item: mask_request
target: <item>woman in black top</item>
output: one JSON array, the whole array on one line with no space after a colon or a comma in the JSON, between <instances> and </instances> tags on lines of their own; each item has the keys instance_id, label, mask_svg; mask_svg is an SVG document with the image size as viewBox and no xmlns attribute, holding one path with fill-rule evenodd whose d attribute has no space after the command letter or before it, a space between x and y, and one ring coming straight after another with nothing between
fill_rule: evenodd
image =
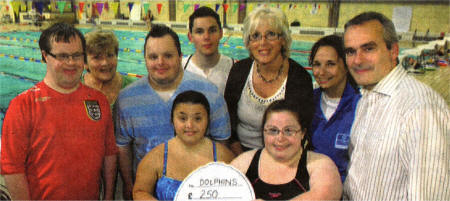
<instances>
[{"instance_id":1,"label":"woman in black top","mask_svg":"<svg viewBox=\"0 0 450 201\"><path fill-rule=\"evenodd\" d=\"M230 71L227 81L224 96L227 103L232 131L231 136L231 148L235 154L239 154L244 151L263 147L262 135L260 130L262 117L265 110L269 104L276 100L285 99L303 105L313 105L312 80L310 75L300 64L289 58L290 54L290 48L292 40L289 31L289 25L286 16L280 9L260 7L251 12L244 21L243 40L245 45L249 52L250 57L235 63Z\"/></svg>"},{"instance_id":2,"label":"woman in black top","mask_svg":"<svg viewBox=\"0 0 450 201\"><path fill-rule=\"evenodd\" d=\"M231 164L245 174L253 186L255 193L257 199L270 200L336 200L340 199L342 192L342 184L340 180L340 176L336 166L332 160L325 155L309 151L306 144L310 142L310 135L307 129L310 125L313 114L313 107L296 105L284 100L278 100L269 105L263 116L263 128L264 148L262 149L249 151L242 154L232 161Z\"/></svg>"}]
</instances>

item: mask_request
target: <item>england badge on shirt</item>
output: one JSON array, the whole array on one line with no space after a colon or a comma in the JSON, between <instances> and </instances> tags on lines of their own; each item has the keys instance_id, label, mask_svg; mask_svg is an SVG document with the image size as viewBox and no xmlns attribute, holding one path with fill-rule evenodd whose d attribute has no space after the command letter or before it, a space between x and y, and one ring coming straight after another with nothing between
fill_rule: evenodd
<instances>
[{"instance_id":1,"label":"england badge on shirt","mask_svg":"<svg viewBox=\"0 0 450 201\"><path fill-rule=\"evenodd\" d=\"M84 102L86 110L87 113L89 118L96 121L101 119L101 110L98 101L94 100L85 100Z\"/></svg>"}]
</instances>

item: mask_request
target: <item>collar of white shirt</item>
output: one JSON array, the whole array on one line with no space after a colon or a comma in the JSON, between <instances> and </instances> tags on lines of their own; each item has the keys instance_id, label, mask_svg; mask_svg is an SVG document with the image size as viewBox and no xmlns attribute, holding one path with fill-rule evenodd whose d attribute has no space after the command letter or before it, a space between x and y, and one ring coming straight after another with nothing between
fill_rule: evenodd
<instances>
[{"instance_id":1,"label":"collar of white shirt","mask_svg":"<svg viewBox=\"0 0 450 201\"><path fill-rule=\"evenodd\" d=\"M399 65L389 72L380 82L379 81L376 85L372 90L367 90L363 88L361 90L361 94L363 95L369 93L377 93L389 96L393 95L394 92L397 87L402 80L407 76L407 72Z\"/></svg>"}]
</instances>

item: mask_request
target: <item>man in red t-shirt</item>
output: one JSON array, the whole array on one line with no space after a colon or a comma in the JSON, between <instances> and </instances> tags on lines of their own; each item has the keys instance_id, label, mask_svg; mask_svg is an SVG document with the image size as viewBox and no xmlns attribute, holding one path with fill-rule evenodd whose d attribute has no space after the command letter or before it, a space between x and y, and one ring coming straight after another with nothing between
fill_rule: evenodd
<instances>
[{"instance_id":1,"label":"man in red t-shirt","mask_svg":"<svg viewBox=\"0 0 450 201\"><path fill-rule=\"evenodd\" d=\"M112 118L108 102L102 93L81 84L80 79L85 59L85 40L81 32L69 25L62 23L58 23L43 31L40 37L39 43L43 59L47 64L47 72L43 81L14 98L11 102L3 123L1 146L1 171L13 200L95 200L99 198L99 189L102 170L105 183L105 199L112 199L116 168L117 148L115 144Z\"/></svg>"}]
</instances>

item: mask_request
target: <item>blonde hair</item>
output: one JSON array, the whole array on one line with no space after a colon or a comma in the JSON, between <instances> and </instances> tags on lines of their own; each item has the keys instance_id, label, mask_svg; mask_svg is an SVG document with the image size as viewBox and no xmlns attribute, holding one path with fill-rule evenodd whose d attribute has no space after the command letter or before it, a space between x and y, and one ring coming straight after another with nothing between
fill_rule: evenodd
<instances>
[{"instance_id":1,"label":"blonde hair","mask_svg":"<svg viewBox=\"0 0 450 201\"><path fill-rule=\"evenodd\" d=\"M281 47L281 52L284 58L288 58L290 55L290 49L292 40L289 29L289 24L286 16L280 9L268 7L268 8L261 6L254 10L244 19L243 30L243 40L246 47L248 50L249 42L249 38L261 21L265 21L269 23L271 27L275 29L276 31L281 32L280 36L284 38L285 42L285 46Z\"/></svg>"},{"instance_id":2,"label":"blonde hair","mask_svg":"<svg viewBox=\"0 0 450 201\"><path fill-rule=\"evenodd\" d=\"M119 44L117 39L115 35L112 31L98 30L96 30L85 34L86 42L86 50L87 54L100 54L105 52L106 50L113 49L117 57L118 53L118 48Z\"/></svg>"}]
</instances>

